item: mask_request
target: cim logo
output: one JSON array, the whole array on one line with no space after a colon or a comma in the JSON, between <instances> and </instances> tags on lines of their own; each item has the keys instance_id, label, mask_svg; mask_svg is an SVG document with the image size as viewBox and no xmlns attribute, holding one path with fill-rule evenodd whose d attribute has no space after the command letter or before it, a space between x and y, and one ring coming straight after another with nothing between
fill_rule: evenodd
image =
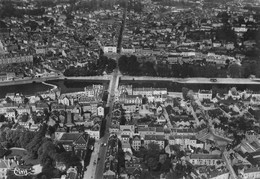
<instances>
[{"instance_id":1,"label":"cim logo","mask_svg":"<svg viewBox=\"0 0 260 179\"><path fill-rule=\"evenodd\" d=\"M13 172L14 170L14 175L19 176L26 176L34 174L33 173L31 168L21 168L18 167L14 168Z\"/></svg>"}]
</instances>

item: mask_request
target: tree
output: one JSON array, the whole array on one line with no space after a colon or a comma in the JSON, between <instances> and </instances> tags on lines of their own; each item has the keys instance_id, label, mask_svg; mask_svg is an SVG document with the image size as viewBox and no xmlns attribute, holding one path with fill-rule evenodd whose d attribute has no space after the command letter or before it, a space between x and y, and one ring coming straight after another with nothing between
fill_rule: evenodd
<instances>
[{"instance_id":1,"label":"tree","mask_svg":"<svg viewBox=\"0 0 260 179\"><path fill-rule=\"evenodd\" d=\"M31 157L36 158L38 157L38 151L41 146L47 130L47 124L43 124L40 129L36 134L32 140L26 147L26 148L31 155Z\"/></svg>"},{"instance_id":2,"label":"tree","mask_svg":"<svg viewBox=\"0 0 260 179\"><path fill-rule=\"evenodd\" d=\"M44 166L49 165L50 161L55 159L57 154L56 151L56 147L51 140L47 139L45 139L40 147L37 152L39 160L40 160L42 166Z\"/></svg>"},{"instance_id":3,"label":"tree","mask_svg":"<svg viewBox=\"0 0 260 179\"><path fill-rule=\"evenodd\" d=\"M231 77L234 78L240 78L241 77L241 73L242 69L241 66L235 63L234 63L230 65L229 66L228 71Z\"/></svg>"},{"instance_id":4,"label":"tree","mask_svg":"<svg viewBox=\"0 0 260 179\"><path fill-rule=\"evenodd\" d=\"M5 122L6 120L5 116L4 115L0 115L0 122Z\"/></svg>"},{"instance_id":5,"label":"tree","mask_svg":"<svg viewBox=\"0 0 260 179\"><path fill-rule=\"evenodd\" d=\"M35 132L27 130L23 132L22 133L22 134L19 139L20 146L23 148L25 148L34 137L35 136Z\"/></svg>"},{"instance_id":6,"label":"tree","mask_svg":"<svg viewBox=\"0 0 260 179\"><path fill-rule=\"evenodd\" d=\"M152 142L148 144L148 148L147 153L145 157L145 160L150 170L152 170L156 169L159 163L160 148L158 144Z\"/></svg>"},{"instance_id":7,"label":"tree","mask_svg":"<svg viewBox=\"0 0 260 179\"><path fill-rule=\"evenodd\" d=\"M60 154L58 154L56 155L55 160L55 161L63 163L67 168L71 166L76 166L78 169L78 171L81 171L82 167L82 165L79 158L75 155L74 154L73 152L64 152Z\"/></svg>"},{"instance_id":8,"label":"tree","mask_svg":"<svg viewBox=\"0 0 260 179\"><path fill-rule=\"evenodd\" d=\"M194 92L191 90L189 90L187 94L187 98L191 100L194 100Z\"/></svg>"},{"instance_id":9,"label":"tree","mask_svg":"<svg viewBox=\"0 0 260 179\"><path fill-rule=\"evenodd\" d=\"M21 119L22 122L27 122L29 118L29 114L27 112L26 114L22 114Z\"/></svg>"},{"instance_id":10,"label":"tree","mask_svg":"<svg viewBox=\"0 0 260 179\"><path fill-rule=\"evenodd\" d=\"M147 160L147 164L150 170L152 170L156 169L159 163L158 159L157 159L154 157L149 157Z\"/></svg>"},{"instance_id":11,"label":"tree","mask_svg":"<svg viewBox=\"0 0 260 179\"><path fill-rule=\"evenodd\" d=\"M162 165L161 168L161 172L168 173L172 167L171 161L168 157Z\"/></svg>"},{"instance_id":12,"label":"tree","mask_svg":"<svg viewBox=\"0 0 260 179\"><path fill-rule=\"evenodd\" d=\"M126 119L124 115L123 114L120 118L120 125L125 125L126 121Z\"/></svg>"},{"instance_id":13,"label":"tree","mask_svg":"<svg viewBox=\"0 0 260 179\"><path fill-rule=\"evenodd\" d=\"M183 87L182 90L182 94L184 99L187 100L187 95L189 91L189 89L185 87Z\"/></svg>"}]
</instances>

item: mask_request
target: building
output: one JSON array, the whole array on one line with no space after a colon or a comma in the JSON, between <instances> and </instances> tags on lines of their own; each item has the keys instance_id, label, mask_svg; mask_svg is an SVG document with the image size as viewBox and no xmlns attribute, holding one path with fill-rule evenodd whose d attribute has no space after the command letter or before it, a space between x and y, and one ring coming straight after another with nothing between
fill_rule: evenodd
<instances>
[{"instance_id":1,"label":"building","mask_svg":"<svg viewBox=\"0 0 260 179\"><path fill-rule=\"evenodd\" d=\"M197 94L198 95L198 99L201 101L206 100L211 100L212 98L212 90L199 90Z\"/></svg>"},{"instance_id":2,"label":"building","mask_svg":"<svg viewBox=\"0 0 260 179\"><path fill-rule=\"evenodd\" d=\"M6 160L4 157L4 159L0 159L0 178L3 179L7 179L7 171L14 168L14 167L18 165L14 162L16 161L11 161L10 159Z\"/></svg>"},{"instance_id":3,"label":"building","mask_svg":"<svg viewBox=\"0 0 260 179\"><path fill-rule=\"evenodd\" d=\"M132 140L132 146L134 150L139 151L139 150L141 146L141 140L140 136L136 135L138 136L134 136Z\"/></svg>"},{"instance_id":4,"label":"building","mask_svg":"<svg viewBox=\"0 0 260 179\"><path fill-rule=\"evenodd\" d=\"M33 56L29 54L7 54L5 55L0 55L0 65L3 65L15 63L26 63L33 62Z\"/></svg>"},{"instance_id":5,"label":"building","mask_svg":"<svg viewBox=\"0 0 260 179\"><path fill-rule=\"evenodd\" d=\"M103 117L104 117L104 108L101 106L100 105L97 109L97 115Z\"/></svg>"},{"instance_id":6,"label":"building","mask_svg":"<svg viewBox=\"0 0 260 179\"><path fill-rule=\"evenodd\" d=\"M15 118L17 113L16 110L12 109L8 109L7 108L5 117L8 118Z\"/></svg>"},{"instance_id":7,"label":"building","mask_svg":"<svg viewBox=\"0 0 260 179\"><path fill-rule=\"evenodd\" d=\"M260 167L251 167L253 168L243 169L239 171L238 170L239 176L240 176L244 179L255 179L260 178Z\"/></svg>"},{"instance_id":8,"label":"building","mask_svg":"<svg viewBox=\"0 0 260 179\"><path fill-rule=\"evenodd\" d=\"M194 165L200 165L215 166L217 161L222 161L222 159L220 155L206 154L191 154L190 156L190 160L189 162Z\"/></svg>"},{"instance_id":9,"label":"building","mask_svg":"<svg viewBox=\"0 0 260 179\"><path fill-rule=\"evenodd\" d=\"M129 104L138 104L136 105L142 104L142 96L140 95L120 95L119 97L119 101L120 103Z\"/></svg>"},{"instance_id":10,"label":"building","mask_svg":"<svg viewBox=\"0 0 260 179\"><path fill-rule=\"evenodd\" d=\"M106 53L117 53L117 47L113 46L104 46L103 48L103 52Z\"/></svg>"},{"instance_id":11,"label":"building","mask_svg":"<svg viewBox=\"0 0 260 179\"><path fill-rule=\"evenodd\" d=\"M198 147L203 148L204 146L204 144L202 143L198 143L196 138L194 137L196 136L184 135L177 135L173 136L169 136L169 140L168 140L170 145L177 145L175 144L183 146L185 148L189 148L187 147L192 146L198 148Z\"/></svg>"},{"instance_id":12,"label":"building","mask_svg":"<svg viewBox=\"0 0 260 179\"><path fill-rule=\"evenodd\" d=\"M144 138L144 147L148 148L148 146L150 143L154 143L159 145L160 149L164 149L165 143L165 139L163 135L146 135Z\"/></svg>"},{"instance_id":13,"label":"building","mask_svg":"<svg viewBox=\"0 0 260 179\"><path fill-rule=\"evenodd\" d=\"M58 143L62 144L66 151L75 151L75 154L81 158L79 159L84 159L88 146L89 139L89 135L85 133L63 133L58 142Z\"/></svg>"},{"instance_id":14,"label":"building","mask_svg":"<svg viewBox=\"0 0 260 179\"><path fill-rule=\"evenodd\" d=\"M132 85L121 85L118 87L119 95L132 95L133 94L133 90Z\"/></svg>"}]
</instances>

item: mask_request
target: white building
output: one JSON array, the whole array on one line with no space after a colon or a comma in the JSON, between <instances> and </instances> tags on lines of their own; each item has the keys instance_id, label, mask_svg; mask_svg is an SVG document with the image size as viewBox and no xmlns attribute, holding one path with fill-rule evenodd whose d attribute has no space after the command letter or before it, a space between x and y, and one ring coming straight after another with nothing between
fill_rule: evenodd
<instances>
[{"instance_id":1,"label":"white building","mask_svg":"<svg viewBox=\"0 0 260 179\"><path fill-rule=\"evenodd\" d=\"M96 139L97 140L101 139L100 138L100 131L98 130L92 130L88 129L90 130L85 130L85 132L87 132L90 136L91 137Z\"/></svg>"},{"instance_id":2,"label":"white building","mask_svg":"<svg viewBox=\"0 0 260 179\"><path fill-rule=\"evenodd\" d=\"M101 106L100 105L97 109L97 115L103 117L104 117L104 108Z\"/></svg>"},{"instance_id":3,"label":"white building","mask_svg":"<svg viewBox=\"0 0 260 179\"><path fill-rule=\"evenodd\" d=\"M238 173L238 175L242 177L244 179L255 179L260 178L260 167L251 167L253 168L239 170Z\"/></svg>"},{"instance_id":4,"label":"white building","mask_svg":"<svg viewBox=\"0 0 260 179\"><path fill-rule=\"evenodd\" d=\"M164 149L165 141L165 139L164 135L146 135L144 138L144 147L148 148L148 146L150 143L154 143L159 145L160 149Z\"/></svg>"},{"instance_id":5,"label":"white building","mask_svg":"<svg viewBox=\"0 0 260 179\"><path fill-rule=\"evenodd\" d=\"M222 159L220 155L206 154L193 154L190 156L190 160L189 162L194 165L202 165L215 166L217 161L221 161Z\"/></svg>"},{"instance_id":6,"label":"white building","mask_svg":"<svg viewBox=\"0 0 260 179\"><path fill-rule=\"evenodd\" d=\"M210 90L199 90L197 94L198 95L198 99L201 101L205 100L206 99L211 100L212 98L212 91Z\"/></svg>"},{"instance_id":7,"label":"white building","mask_svg":"<svg viewBox=\"0 0 260 179\"><path fill-rule=\"evenodd\" d=\"M117 47L111 46L104 46L103 48L103 52L106 53L117 53Z\"/></svg>"}]
</instances>

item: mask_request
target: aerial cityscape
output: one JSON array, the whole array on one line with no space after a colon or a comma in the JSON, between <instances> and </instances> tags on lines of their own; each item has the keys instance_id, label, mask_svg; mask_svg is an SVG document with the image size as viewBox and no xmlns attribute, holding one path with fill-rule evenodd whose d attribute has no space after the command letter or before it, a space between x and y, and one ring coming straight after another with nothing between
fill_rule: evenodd
<instances>
[{"instance_id":1,"label":"aerial cityscape","mask_svg":"<svg viewBox=\"0 0 260 179\"><path fill-rule=\"evenodd\" d=\"M0 0L0 179L260 179L260 0Z\"/></svg>"}]
</instances>

